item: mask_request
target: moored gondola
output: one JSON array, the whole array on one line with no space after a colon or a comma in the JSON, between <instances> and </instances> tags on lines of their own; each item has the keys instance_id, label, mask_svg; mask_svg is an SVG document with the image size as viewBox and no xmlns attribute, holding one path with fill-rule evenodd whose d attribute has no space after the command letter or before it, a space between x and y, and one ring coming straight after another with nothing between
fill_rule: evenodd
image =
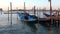
<instances>
[{"instance_id":1,"label":"moored gondola","mask_svg":"<svg viewBox=\"0 0 60 34\"><path fill-rule=\"evenodd\" d=\"M23 14L25 13L18 13L20 19L25 22L32 23L38 23L38 19L36 18L39 18L33 15L29 15L28 13Z\"/></svg>"}]
</instances>

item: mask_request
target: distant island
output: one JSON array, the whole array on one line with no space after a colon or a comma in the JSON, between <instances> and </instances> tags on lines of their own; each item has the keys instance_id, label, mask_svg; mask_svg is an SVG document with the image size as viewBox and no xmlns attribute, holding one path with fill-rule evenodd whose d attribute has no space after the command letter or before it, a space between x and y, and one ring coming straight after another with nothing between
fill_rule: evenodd
<instances>
[{"instance_id":1,"label":"distant island","mask_svg":"<svg viewBox=\"0 0 60 34\"><path fill-rule=\"evenodd\" d=\"M16 10L18 9L13 9L12 11L24 11L24 9L20 9ZM31 9L30 9L26 9L26 11L35 11ZM35 10L38 11L49 11L51 10ZM56 11L57 10L53 10L51 11ZM12 10L8 10L10 11Z\"/></svg>"}]
</instances>

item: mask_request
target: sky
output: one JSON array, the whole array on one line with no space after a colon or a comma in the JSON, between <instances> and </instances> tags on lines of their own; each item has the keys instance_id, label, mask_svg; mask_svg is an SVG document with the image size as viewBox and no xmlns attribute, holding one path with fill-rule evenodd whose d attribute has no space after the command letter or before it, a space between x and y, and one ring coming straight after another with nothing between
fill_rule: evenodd
<instances>
[{"instance_id":1,"label":"sky","mask_svg":"<svg viewBox=\"0 0 60 34\"><path fill-rule=\"evenodd\" d=\"M47 8L48 10L50 5L48 0L0 0L0 8L3 8L5 10L9 9L7 8L10 7L10 2L12 2L12 8L15 9L16 9L17 6L19 9L23 9L24 3L24 1L26 5L26 9L30 9L34 6L36 6L36 8L41 9L45 7L46 7L46 10ZM60 0L52 0L52 9L55 9L60 8Z\"/></svg>"}]
</instances>

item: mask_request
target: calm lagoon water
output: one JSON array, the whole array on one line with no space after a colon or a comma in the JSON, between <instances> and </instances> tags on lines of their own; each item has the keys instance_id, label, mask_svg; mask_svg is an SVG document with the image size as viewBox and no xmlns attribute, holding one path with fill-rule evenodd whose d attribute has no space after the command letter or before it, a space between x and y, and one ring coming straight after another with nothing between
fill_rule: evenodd
<instances>
[{"instance_id":1,"label":"calm lagoon water","mask_svg":"<svg viewBox=\"0 0 60 34\"><path fill-rule=\"evenodd\" d=\"M9 13L9 22L8 19L8 14L3 14L7 12L2 12L2 15L0 11L0 34L34 34L36 33L32 32L31 28L27 25L25 24L24 26L24 23L20 21L20 20L19 16L17 21L17 16L19 15L15 14L12 14L12 27L11 24L11 17L10 19L11 15ZM48 28L46 28L39 24L35 24L39 32L39 34L46 34L50 33L53 34L57 34L56 30L57 32L57 29L56 28L50 31L46 29ZM41 12L37 11L39 12L36 12L36 16L40 17L41 18L46 18L46 16L44 16L42 10ZM29 11L26 12L32 15L34 12L32 11L27 12ZM49 11L45 12L48 13L49 13ZM12 12L15 13L17 12Z\"/></svg>"}]
</instances>

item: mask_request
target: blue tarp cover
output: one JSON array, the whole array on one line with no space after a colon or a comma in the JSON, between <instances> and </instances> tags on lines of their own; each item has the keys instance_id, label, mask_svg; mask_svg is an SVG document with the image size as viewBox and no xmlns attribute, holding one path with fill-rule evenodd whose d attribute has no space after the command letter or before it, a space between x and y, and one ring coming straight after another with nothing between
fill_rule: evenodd
<instances>
[{"instance_id":1,"label":"blue tarp cover","mask_svg":"<svg viewBox=\"0 0 60 34\"><path fill-rule=\"evenodd\" d=\"M37 19L33 16L31 15L30 15L28 13L26 14L28 18L28 21L33 21ZM24 19L24 17L23 13L18 13L19 17L22 19Z\"/></svg>"}]
</instances>

